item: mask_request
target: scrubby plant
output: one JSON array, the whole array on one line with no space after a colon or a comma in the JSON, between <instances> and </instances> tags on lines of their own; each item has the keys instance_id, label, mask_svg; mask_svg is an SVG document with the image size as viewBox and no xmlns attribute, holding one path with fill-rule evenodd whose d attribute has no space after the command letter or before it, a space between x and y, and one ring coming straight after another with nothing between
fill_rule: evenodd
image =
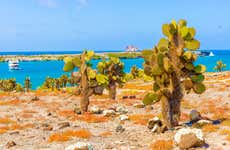
<instances>
[{"instance_id":1,"label":"scrubby plant","mask_svg":"<svg viewBox=\"0 0 230 150\"><path fill-rule=\"evenodd\" d=\"M80 103L81 111L82 113L87 111L88 109L89 101L89 97L94 94L102 94L103 92L104 86L108 84L108 77L102 74L98 74L96 71L91 68L92 64L90 62L91 58L94 56L94 52L92 51L83 51L80 57L66 57L64 60L65 64L63 70L66 72L72 71L76 68L79 68L80 82L80 92L81 98Z\"/></svg>"},{"instance_id":2,"label":"scrubby plant","mask_svg":"<svg viewBox=\"0 0 230 150\"><path fill-rule=\"evenodd\" d=\"M203 73L206 71L206 67L204 65L200 65L194 66L193 62L195 61L197 57L192 51L197 50L200 46L200 42L194 38L196 33L194 28L187 27L187 24L185 20L181 20L177 23L174 19L170 24L164 24L162 27L162 31L165 37L160 39L159 43L151 50L144 50L142 53L145 60L144 67L144 71L146 75L151 76L154 80L153 88L152 97L154 97L151 101L147 101L143 100L144 104L150 104L156 100L161 100L162 106L162 115L164 124L169 128L171 128L178 125L179 120L180 116L180 107L181 101L185 92L190 92L192 88L195 93L200 94L205 91L205 86L202 82L204 81L204 77Z\"/></svg>"},{"instance_id":3,"label":"scrubby plant","mask_svg":"<svg viewBox=\"0 0 230 150\"><path fill-rule=\"evenodd\" d=\"M107 87L109 91L110 98L115 100L116 98L116 89L118 85L121 86L125 83L125 78L124 65L120 60L119 58L114 57L110 57L107 61L103 60L103 61L98 63L97 68L98 68L98 72L108 77L108 79L109 83Z\"/></svg>"},{"instance_id":4,"label":"scrubby plant","mask_svg":"<svg viewBox=\"0 0 230 150\"><path fill-rule=\"evenodd\" d=\"M135 64L133 67L132 65L131 71L130 71L134 79L138 78L139 76L139 70L136 66Z\"/></svg>"},{"instance_id":5,"label":"scrubby plant","mask_svg":"<svg viewBox=\"0 0 230 150\"><path fill-rule=\"evenodd\" d=\"M214 71L215 70L219 72L221 72L225 69L227 65L225 64L220 60L216 62L216 66L214 67Z\"/></svg>"},{"instance_id":6,"label":"scrubby plant","mask_svg":"<svg viewBox=\"0 0 230 150\"><path fill-rule=\"evenodd\" d=\"M13 78L11 79L0 80L0 89L1 91L10 92L15 90L17 85L16 81L17 80Z\"/></svg>"},{"instance_id":7,"label":"scrubby plant","mask_svg":"<svg viewBox=\"0 0 230 150\"><path fill-rule=\"evenodd\" d=\"M61 89L62 88L66 87L69 79L67 75L63 75L59 78L60 84Z\"/></svg>"},{"instance_id":8,"label":"scrubby plant","mask_svg":"<svg viewBox=\"0 0 230 150\"><path fill-rule=\"evenodd\" d=\"M29 77L25 77L27 78L24 80L24 86L25 92L27 92L31 89L32 85L32 84Z\"/></svg>"},{"instance_id":9,"label":"scrubby plant","mask_svg":"<svg viewBox=\"0 0 230 150\"><path fill-rule=\"evenodd\" d=\"M42 88L47 89L52 89L52 92L55 88L55 79L50 77L47 77L44 82L42 86Z\"/></svg>"},{"instance_id":10,"label":"scrubby plant","mask_svg":"<svg viewBox=\"0 0 230 150\"><path fill-rule=\"evenodd\" d=\"M17 92L21 92L24 91L24 90L21 84L17 84L15 89Z\"/></svg>"},{"instance_id":11,"label":"scrubby plant","mask_svg":"<svg viewBox=\"0 0 230 150\"><path fill-rule=\"evenodd\" d=\"M74 73L76 72L72 73L69 79L68 78L68 82L71 86L75 86L79 84L80 82L80 74L78 73Z\"/></svg>"}]
</instances>

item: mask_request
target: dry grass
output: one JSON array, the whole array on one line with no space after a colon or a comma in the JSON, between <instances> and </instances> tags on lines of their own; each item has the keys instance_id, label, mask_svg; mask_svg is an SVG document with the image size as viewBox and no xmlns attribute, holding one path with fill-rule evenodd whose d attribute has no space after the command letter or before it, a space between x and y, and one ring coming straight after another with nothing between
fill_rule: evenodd
<instances>
[{"instance_id":1,"label":"dry grass","mask_svg":"<svg viewBox=\"0 0 230 150\"><path fill-rule=\"evenodd\" d=\"M0 124L12 124L17 122L15 121L14 121L9 118L0 118Z\"/></svg>"},{"instance_id":2,"label":"dry grass","mask_svg":"<svg viewBox=\"0 0 230 150\"><path fill-rule=\"evenodd\" d=\"M73 116L77 114L72 110L62 110L57 112L59 116L68 118Z\"/></svg>"},{"instance_id":3,"label":"dry grass","mask_svg":"<svg viewBox=\"0 0 230 150\"><path fill-rule=\"evenodd\" d=\"M230 127L230 119L226 119L228 120L224 120L221 124L221 125Z\"/></svg>"},{"instance_id":4,"label":"dry grass","mask_svg":"<svg viewBox=\"0 0 230 150\"><path fill-rule=\"evenodd\" d=\"M18 105L26 101L20 100L9 100L7 101L0 101L0 106L3 105Z\"/></svg>"},{"instance_id":5,"label":"dry grass","mask_svg":"<svg viewBox=\"0 0 230 150\"><path fill-rule=\"evenodd\" d=\"M48 140L48 142L62 142L67 141L74 137L82 138L85 139L89 139L91 136L92 135L91 132L85 129L80 129L78 130L68 130L61 133L55 133L50 136Z\"/></svg>"},{"instance_id":6,"label":"dry grass","mask_svg":"<svg viewBox=\"0 0 230 150\"><path fill-rule=\"evenodd\" d=\"M129 115L129 119L135 123L133 124L147 125L149 119L152 119L154 116L151 114L131 114L133 115Z\"/></svg>"},{"instance_id":7,"label":"dry grass","mask_svg":"<svg viewBox=\"0 0 230 150\"><path fill-rule=\"evenodd\" d=\"M100 133L99 136L102 137L107 137L112 135L112 132L108 131L107 131Z\"/></svg>"},{"instance_id":8,"label":"dry grass","mask_svg":"<svg viewBox=\"0 0 230 150\"><path fill-rule=\"evenodd\" d=\"M108 117L98 115L90 114L86 114L88 113L81 115L76 115L71 118L72 121L74 121L78 120L83 121L89 123L97 123L106 122L108 121Z\"/></svg>"},{"instance_id":9,"label":"dry grass","mask_svg":"<svg viewBox=\"0 0 230 150\"><path fill-rule=\"evenodd\" d=\"M219 130L219 126L214 125L210 124L206 125L205 124L202 128L202 131L205 132L217 132Z\"/></svg>"},{"instance_id":10,"label":"dry grass","mask_svg":"<svg viewBox=\"0 0 230 150\"><path fill-rule=\"evenodd\" d=\"M230 135L230 130L224 129L226 130L221 130L220 133L222 135Z\"/></svg>"},{"instance_id":11,"label":"dry grass","mask_svg":"<svg viewBox=\"0 0 230 150\"><path fill-rule=\"evenodd\" d=\"M143 90L148 90L148 91L153 89L153 88L152 84L144 85L142 85L134 83L128 83L124 85L123 88L124 89L128 89Z\"/></svg>"},{"instance_id":12,"label":"dry grass","mask_svg":"<svg viewBox=\"0 0 230 150\"><path fill-rule=\"evenodd\" d=\"M158 140L156 141L150 145L150 150L172 150L173 148L173 141L171 140Z\"/></svg>"}]
</instances>

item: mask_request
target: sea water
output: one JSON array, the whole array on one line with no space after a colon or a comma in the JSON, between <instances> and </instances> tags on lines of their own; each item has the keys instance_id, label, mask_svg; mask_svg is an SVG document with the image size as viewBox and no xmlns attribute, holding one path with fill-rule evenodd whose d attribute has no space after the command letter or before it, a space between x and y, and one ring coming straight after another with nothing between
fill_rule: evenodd
<instances>
[{"instance_id":1,"label":"sea water","mask_svg":"<svg viewBox=\"0 0 230 150\"><path fill-rule=\"evenodd\" d=\"M19 83L23 84L25 83L23 83L26 77L30 77L30 78L32 82L32 88L35 89L39 87L44 81L47 76L56 78L61 76L63 74L70 74L62 71L64 70L62 70L64 64L63 61L35 61L33 62L20 62L20 70L16 70L10 71L8 67L8 63L4 62L5 63L0 63L0 79L2 79L15 78ZM226 64L227 64L227 66L226 70L230 70L230 51L224 50L226 51L213 51L213 52L215 56L210 57L208 56L203 57L199 57L195 64L202 64L206 65L208 73L209 72L213 72L214 70L213 69L216 64L216 61L221 60ZM142 58L136 58L134 59L121 59L121 60L125 65L125 72L129 72L132 66L135 65L139 68L143 68L142 65L144 61ZM97 63L101 60L92 60L93 68L96 68ZM17 55L16 51L14 55ZM46 52L45 54L51 54ZM59 54L57 51L55 54Z\"/></svg>"}]
</instances>

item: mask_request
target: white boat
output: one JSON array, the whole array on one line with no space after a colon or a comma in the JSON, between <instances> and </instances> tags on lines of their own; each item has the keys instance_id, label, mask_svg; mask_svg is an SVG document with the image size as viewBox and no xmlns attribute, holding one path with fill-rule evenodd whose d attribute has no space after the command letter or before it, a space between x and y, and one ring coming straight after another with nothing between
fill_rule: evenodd
<instances>
[{"instance_id":1,"label":"white boat","mask_svg":"<svg viewBox=\"0 0 230 150\"><path fill-rule=\"evenodd\" d=\"M209 56L214 56L214 53L212 52L210 52Z\"/></svg>"},{"instance_id":2,"label":"white boat","mask_svg":"<svg viewBox=\"0 0 230 150\"><path fill-rule=\"evenodd\" d=\"M19 70L19 61L17 60L12 60L8 62L9 71L10 70Z\"/></svg>"}]
</instances>

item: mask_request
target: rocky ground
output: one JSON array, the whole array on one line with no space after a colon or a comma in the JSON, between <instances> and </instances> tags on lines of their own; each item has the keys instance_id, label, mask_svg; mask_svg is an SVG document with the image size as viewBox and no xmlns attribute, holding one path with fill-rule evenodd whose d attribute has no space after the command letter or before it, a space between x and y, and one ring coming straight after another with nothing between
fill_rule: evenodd
<instances>
[{"instance_id":1,"label":"rocky ground","mask_svg":"<svg viewBox=\"0 0 230 150\"><path fill-rule=\"evenodd\" d=\"M72 95L68 92L49 92L39 91L27 93L0 93L0 149L31 150L31 149L46 150L63 150L67 147L78 142L90 143L92 148L98 150L110 149L123 150L136 150L161 149L163 150L178 149L174 143L174 136L177 130L171 131L167 131L162 134L152 133L147 127L148 120L156 116L161 118L160 111L160 102L150 106L142 107L141 100L145 94L152 88L152 84L141 81L134 81L126 84L118 93L118 97L116 101L110 100L106 94L99 96L91 96L90 110L99 112L98 108L109 111L105 114L97 114L89 113L82 115L78 115L76 109L79 104L79 97ZM197 149L226 150L230 149L230 72L219 74L206 74L206 81L207 91L201 95L191 93L185 96L182 102L182 108L181 123L189 121L189 112L194 109L200 112L202 116L215 120L224 118L225 120L219 124L215 125L209 124L200 127L204 135L206 145Z\"/></svg>"}]
</instances>

